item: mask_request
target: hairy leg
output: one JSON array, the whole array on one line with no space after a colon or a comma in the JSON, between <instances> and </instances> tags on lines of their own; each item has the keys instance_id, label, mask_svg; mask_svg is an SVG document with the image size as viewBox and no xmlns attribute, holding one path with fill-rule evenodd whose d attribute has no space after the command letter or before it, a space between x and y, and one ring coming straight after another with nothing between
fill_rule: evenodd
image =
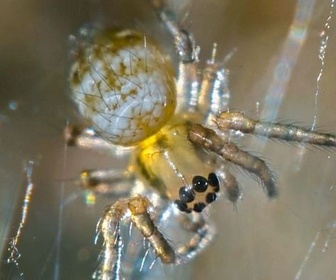
<instances>
[{"instance_id":1,"label":"hairy leg","mask_svg":"<svg viewBox=\"0 0 336 280\"><path fill-rule=\"evenodd\" d=\"M268 196L271 198L275 197L277 194L277 188L273 174L264 161L259 158L252 155L244 151L239 148L234 144L223 138L219 136L212 130L204 127L198 124L192 125L188 134L188 137L191 142L200 146L207 150L209 150L216 153L224 159L235 164L239 166L258 177L263 185Z\"/></svg>"}]
</instances>

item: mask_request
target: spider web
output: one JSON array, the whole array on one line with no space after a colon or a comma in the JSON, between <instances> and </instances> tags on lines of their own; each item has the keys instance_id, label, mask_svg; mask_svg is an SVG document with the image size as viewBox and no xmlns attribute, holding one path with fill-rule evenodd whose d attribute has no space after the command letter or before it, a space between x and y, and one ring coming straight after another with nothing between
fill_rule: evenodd
<instances>
[{"instance_id":1,"label":"spider web","mask_svg":"<svg viewBox=\"0 0 336 280\"><path fill-rule=\"evenodd\" d=\"M66 75L69 47L65 39L85 23L97 21L123 25L131 23L160 37L162 31L151 27L157 18L149 12L146 4L135 5L131 0L112 4L107 1L37 1L29 3L2 1L0 9L3 23L0 28L2 42L0 49L2 81L0 99L0 186L1 279L88 279L93 273L100 247L94 245L95 226L105 206L113 201L109 198L99 198L94 206L88 206L74 179L83 168L105 168L116 165L115 160L91 152L65 149L60 134L67 121L75 121L67 94ZM310 1L285 1L280 5L275 1L213 1L193 1L186 27L191 28L201 48L201 61L210 58L213 41L218 43L218 60L237 48L227 66L230 72L231 108L268 120L297 121L316 130L335 132L334 96L335 86L333 78L336 69L333 62L336 55L334 0ZM333 263L336 255L335 236L336 204L335 185L335 151L297 145L284 145L251 137L241 141L241 145L265 158L277 175L281 196L275 201L269 202L258 184L242 174L236 173L245 194L236 211L223 199L219 199L211 211L217 223L218 235L214 244L190 266L169 267L166 278L218 279L218 275L225 279L331 279L336 272ZM23 164L30 161L34 162L32 176L34 188L30 198L24 224L21 228L27 188L27 172ZM21 256L7 265L8 249L19 228L20 234L15 248ZM129 13L116 16L122 5ZM18 15L26 23L23 27L12 14ZM162 272L163 268L156 262L156 271Z\"/></svg>"}]
</instances>

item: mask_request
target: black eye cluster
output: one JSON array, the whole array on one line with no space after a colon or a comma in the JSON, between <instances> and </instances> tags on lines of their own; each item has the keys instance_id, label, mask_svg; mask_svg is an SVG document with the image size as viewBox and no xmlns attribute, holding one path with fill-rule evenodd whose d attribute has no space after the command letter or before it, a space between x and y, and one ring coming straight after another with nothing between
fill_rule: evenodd
<instances>
[{"instance_id":1,"label":"black eye cluster","mask_svg":"<svg viewBox=\"0 0 336 280\"><path fill-rule=\"evenodd\" d=\"M179 198L181 199L174 201L180 211L190 213L191 211L200 212L207 206L207 204L211 203L216 200L217 196L216 194L219 190L219 179L215 173L209 173L208 179L198 175L193 177L192 182L192 186L184 186L179 189Z\"/></svg>"}]
</instances>

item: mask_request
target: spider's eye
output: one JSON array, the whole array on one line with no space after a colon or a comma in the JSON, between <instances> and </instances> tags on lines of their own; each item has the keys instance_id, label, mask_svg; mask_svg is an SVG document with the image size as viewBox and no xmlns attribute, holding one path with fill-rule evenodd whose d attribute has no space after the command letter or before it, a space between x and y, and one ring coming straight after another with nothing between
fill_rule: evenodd
<instances>
[{"instance_id":1,"label":"spider's eye","mask_svg":"<svg viewBox=\"0 0 336 280\"><path fill-rule=\"evenodd\" d=\"M76 60L71 68L70 81L74 99L78 106L80 112L99 135L108 141L115 144L127 146L135 144L147 138L155 133L164 125L174 112L176 100L174 73L170 61L160 52L158 47L153 41L142 34L131 30L116 31L111 29L105 31L87 32L91 37L79 43Z\"/></svg>"},{"instance_id":2,"label":"spider's eye","mask_svg":"<svg viewBox=\"0 0 336 280\"><path fill-rule=\"evenodd\" d=\"M208 182L204 177L200 176L195 176L192 181L193 187L193 189L197 192L204 192L206 191L208 186Z\"/></svg>"},{"instance_id":3,"label":"spider's eye","mask_svg":"<svg viewBox=\"0 0 336 280\"><path fill-rule=\"evenodd\" d=\"M208 180L209 184L213 187L214 191L217 192L219 191L219 181L217 175L214 173L210 173L208 176Z\"/></svg>"},{"instance_id":4,"label":"spider's eye","mask_svg":"<svg viewBox=\"0 0 336 280\"><path fill-rule=\"evenodd\" d=\"M193 201L195 197L195 194L194 194L192 189L187 187L181 187L179 191L179 195L181 202L185 203L189 203Z\"/></svg>"},{"instance_id":5,"label":"spider's eye","mask_svg":"<svg viewBox=\"0 0 336 280\"><path fill-rule=\"evenodd\" d=\"M197 203L195 204L193 209L194 211L199 213L203 211L203 210L206 206L204 203L200 202L201 203Z\"/></svg>"}]
</instances>

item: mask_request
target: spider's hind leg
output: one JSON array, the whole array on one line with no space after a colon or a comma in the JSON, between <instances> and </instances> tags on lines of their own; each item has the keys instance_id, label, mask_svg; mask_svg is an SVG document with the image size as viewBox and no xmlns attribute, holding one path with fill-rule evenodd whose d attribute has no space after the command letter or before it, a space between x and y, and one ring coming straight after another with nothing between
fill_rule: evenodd
<instances>
[{"instance_id":1,"label":"spider's hind leg","mask_svg":"<svg viewBox=\"0 0 336 280\"><path fill-rule=\"evenodd\" d=\"M98 194L108 195L118 197L129 195L135 180L135 175L133 172L121 167L122 168L116 168L105 170L94 170L92 169L84 170L80 173L79 184L82 189ZM99 153L105 153L118 155L120 153L125 153L125 151L121 151L118 147L106 141L100 137L89 127L81 125L72 125L68 124L65 129L64 134L65 142L68 146L97 151Z\"/></svg>"},{"instance_id":2,"label":"spider's hind leg","mask_svg":"<svg viewBox=\"0 0 336 280\"><path fill-rule=\"evenodd\" d=\"M76 147L84 149L88 149L100 151L106 151L113 152L117 150L117 146L113 145L105 140L101 137L90 127L86 125L76 125L68 124L64 131L64 140L67 146L72 147Z\"/></svg>"}]
</instances>

